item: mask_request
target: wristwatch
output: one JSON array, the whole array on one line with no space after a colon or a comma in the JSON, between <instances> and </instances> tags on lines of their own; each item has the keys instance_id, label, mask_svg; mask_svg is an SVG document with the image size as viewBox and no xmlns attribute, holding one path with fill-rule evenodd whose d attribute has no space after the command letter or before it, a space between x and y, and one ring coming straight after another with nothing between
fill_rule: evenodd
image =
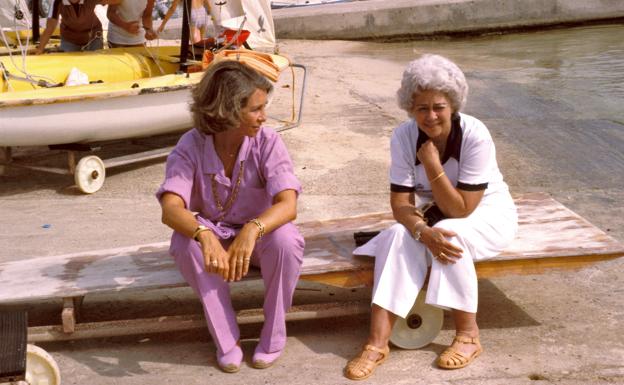
<instances>
[{"instance_id":1,"label":"wristwatch","mask_svg":"<svg viewBox=\"0 0 624 385\"><path fill-rule=\"evenodd\" d=\"M192 237L194 240L199 242L199 238L198 237L201 232L205 231L209 231L211 230L207 227L203 225L198 225L192 236Z\"/></svg>"}]
</instances>

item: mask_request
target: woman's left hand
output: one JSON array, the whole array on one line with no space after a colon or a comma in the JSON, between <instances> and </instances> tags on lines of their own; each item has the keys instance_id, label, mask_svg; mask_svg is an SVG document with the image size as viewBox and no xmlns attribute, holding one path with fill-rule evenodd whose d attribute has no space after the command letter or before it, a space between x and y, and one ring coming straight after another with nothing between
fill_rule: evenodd
<instances>
[{"instance_id":1,"label":"woman's left hand","mask_svg":"<svg viewBox=\"0 0 624 385\"><path fill-rule=\"evenodd\" d=\"M230 267L228 281L238 281L248 274L252 252L255 246L258 234L257 226L253 224L247 223L241 230L228 249L228 254L230 258Z\"/></svg>"},{"instance_id":2,"label":"woman's left hand","mask_svg":"<svg viewBox=\"0 0 624 385\"><path fill-rule=\"evenodd\" d=\"M463 250L446 239L448 237L457 236L455 232L441 228L433 227L425 229L421 235L420 241L429 249L435 259L437 259L441 264L455 263L457 259L461 258Z\"/></svg>"}]
</instances>

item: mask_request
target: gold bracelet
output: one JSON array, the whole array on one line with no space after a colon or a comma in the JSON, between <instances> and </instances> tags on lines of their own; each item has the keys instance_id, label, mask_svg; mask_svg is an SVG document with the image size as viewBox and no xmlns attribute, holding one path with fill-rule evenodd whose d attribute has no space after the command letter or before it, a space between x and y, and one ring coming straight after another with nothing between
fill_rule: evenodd
<instances>
[{"instance_id":1,"label":"gold bracelet","mask_svg":"<svg viewBox=\"0 0 624 385\"><path fill-rule=\"evenodd\" d=\"M440 178L445 175L445 172L443 171L435 177L429 181L430 183L431 184Z\"/></svg>"},{"instance_id":2,"label":"gold bracelet","mask_svg":"<svg viewBox=\"0 0 624 385\"><path fill-rule=\"evenodd\" d=\"M192 236L192 239L196 240L194 241L199 241L198 238L197 238L200 233L206 231L211 231L211 229L203 225L198 225Z\"/></svg>"},{"instance_id":3,"label":"gold bracelet","mask_svg":"<svg viewBox=\"0 0 624 385\"><path fill-rule=\"evenodd\" d=\"M420 241L421 239L422 232L427 225L425 221L424 220L418 222L414 225L412 230L411 233L412 237L417 241Z\"/></svg>"},{"instance_id":4,"label":"gold bracelet","mask_svg":"<svg viewBox=\"0 0 624 385\"><path fill-rule=\"evenodd\" d=\"M257 239L259 239L263 237L265 233L265 228L264 224L261 223L258 218L254 218L249 221L257 226L259 230L259 233Z\"/></svg>"}]
</instances>

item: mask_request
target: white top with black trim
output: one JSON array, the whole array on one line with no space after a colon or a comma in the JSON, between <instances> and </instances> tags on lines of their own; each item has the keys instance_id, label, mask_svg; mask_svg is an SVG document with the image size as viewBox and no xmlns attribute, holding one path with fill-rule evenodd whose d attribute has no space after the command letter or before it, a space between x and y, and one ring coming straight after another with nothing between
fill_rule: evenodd
<instances>
[{"instance_id":1,"label":"white top with black trim","mask_svg":"<svg viewBox=\"0 0 624 385\"><path fill-rule=\"evenodd\" d=\"M473 191L486 190L480 204L493 203L497 195L504 194L506 202L509 195L508 186L504 181L497 164L495 147L489 131L481 121L467 114L459 113L452 117L451 131L447 140L446 148L441 160L445 172L451 183L459 189L467 191ZM421 198L427 199L431 197L431 188L424 167L417 158L416 154L421 145L425 143L429 138L423 131L419 129L415 120L411 119L398 126L394 131L391 141L391 160L390 175L391 191L398 192L415 192Z\"/></svg>"}]
</instances>

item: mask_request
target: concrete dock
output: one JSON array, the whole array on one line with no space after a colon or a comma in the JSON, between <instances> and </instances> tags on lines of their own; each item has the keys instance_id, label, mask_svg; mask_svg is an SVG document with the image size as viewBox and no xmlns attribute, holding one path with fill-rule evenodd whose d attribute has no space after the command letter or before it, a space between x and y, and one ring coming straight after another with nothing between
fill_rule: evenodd
<instances>
[{"instance_id":1,"label":"concrete dock","mask_svg":"<svg viewBox=\"0 0 624 385\"><path fill-rule=\"evenodd\" d=\"M534 0L527 1L505 0L367 0L353 2L278 9L273 11L275 27L278 38L295 39L315 39L360 40L414 37L428 37L436 35L460 35L530 29L566 25L583 24L608 20L621 20L624 16L624 2L616 0Z\"/></svg>"}]
</instances>

